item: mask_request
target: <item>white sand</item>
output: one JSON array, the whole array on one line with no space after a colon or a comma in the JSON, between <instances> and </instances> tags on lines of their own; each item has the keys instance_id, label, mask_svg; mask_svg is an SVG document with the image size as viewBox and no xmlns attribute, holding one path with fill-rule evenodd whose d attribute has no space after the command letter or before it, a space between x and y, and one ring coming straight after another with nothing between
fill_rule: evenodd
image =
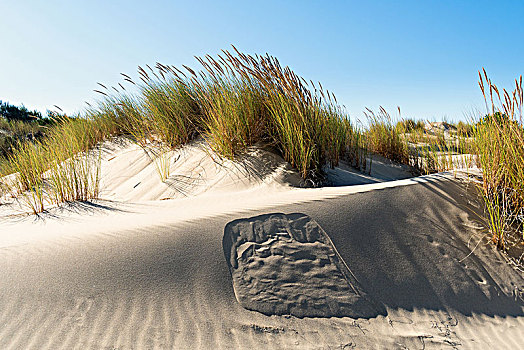
<instances>
[{"instance_id":1,"label":"white sand","mask_svg":"<svg viewBox=\"0 0 524 350\"><path fill-rule=\"evenodd\" d=\"M295 181L292 171L276 158L266 170L256 160L265 156L261 153L254 155L247 166L226 165L218 168L204 156L190 168L192 150L185 149L187 162L182 157L173 166L170 180L184 175L192 179L179 191L175 181L162 184L152 163L135 146L124 145L109 149L103 161L104 200L89 204L78 203L52 210L40 216L13 215L13 205L0 205L0 349L184 349L188 348L299 349L357 348L362 349L429 348L515 349L524 347L524 276L505 263L502 257L486 241L473 191L449 174L385 182L373 176L371 184L313 189L301 189L288 186ZM237 300L223 246L225 226L236 220L275 213L300 213L314 220L330 239L340 259L351 271L361 292L379 306L377 313L362 318L281 316L247 310ZM197 186L191 181L196 173L203 179Z\"/></svg>"}]
</instances>

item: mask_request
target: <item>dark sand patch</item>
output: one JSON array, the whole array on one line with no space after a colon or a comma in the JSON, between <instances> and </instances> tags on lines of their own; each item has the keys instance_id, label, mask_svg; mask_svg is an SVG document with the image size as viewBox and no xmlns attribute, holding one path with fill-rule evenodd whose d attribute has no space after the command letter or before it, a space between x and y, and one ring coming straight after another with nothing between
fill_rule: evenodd
<instances>
[{"instance_id":1,"label":"dark sand patch","mask_svg":"<svg viewBox=\"0 0 524 350\"><path fill-rule=\"evenodd\" d=\"M234 292L238 301L243 307L269 315L291 315L299 317L330 317L334 316L365 317L375 316L380 312L372 304L361 289L351 272L340 257L328 236L316 222L305 214L292 214L288 215L277 213L236 220L227 224L225 228L223 243L224 252L232 275Z\"/></svg>"}]
</instances>

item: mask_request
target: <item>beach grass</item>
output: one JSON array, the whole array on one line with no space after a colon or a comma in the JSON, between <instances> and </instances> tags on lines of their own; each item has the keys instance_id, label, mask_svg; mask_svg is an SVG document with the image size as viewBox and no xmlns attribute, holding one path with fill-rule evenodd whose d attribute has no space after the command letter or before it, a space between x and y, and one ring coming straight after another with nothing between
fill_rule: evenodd
<instances>
[{"instance_id":1,"label":"beach grass","mask_svg":"<svg viewBox=\"0 0 524 350\"><path fill-rule=\"evenodd\" d=\"M217 156L234 160L254 145L276 149L298 172L307 184L314 186L322 184L326 167L336 167L341 160L362 171L371 172L374 154L411 167L414 174L427 174L473 164L471 156L457 165L457 155L474 154L483 172L482 192L493 240L499 248L504 248L504 233L511 228L523 229L524 206L524 158L522 118L522 78L515 81L515 89L511 92L498 90L485 73L480 73L479 82L489 114L477 122L441 123L444 129L420 120L403 119L400 114L396 121L382 106L376 111L366 109L367 125L353 123L344 108L339 105L335 96L320 84L305 80L272 56L246 55L234 48L231 52L225 50L215 57L197 57L200 70L184 66L179 68L158 63L154 67L138 68L139 82L122 73L125 83L133 87L128 90L121 84L116 88L108 88L99 82L101 99L81 116L56 118L46 130L44 139L19 140L10 147L0 164L3 193L10 191L27 203L34 213L42 212L47 205L97 198L99 191L101 154L96 145L114 136L125 136L150 151L162 182L170 176L171 151L198 138L203 138ZM33 126L8 125L21 133L34 132Z\"/></svg>"},{"instance_id":2,"label":"beach grass","mask_svg":"<svg viewBox=\"0 0 524 350\"><path fill-rule=\"evenodd\" d=\"M117 88L98 83L101 98L96 105L77 118L61 118L42 142L33 142L22 145L9 157L3 173L17 173L17 193L30 192L34 211L43 211L45 194L55 203L96 198L98 191L99 167L86 157L97 143L116 135L127 136L145 149L159 151L152 153L161 180L165 181L170 175L171 151L201 136L218 156L233 160L255 144L278 150L284 159L292 165L309 185L315 186L323 184L325 167L335 167L342 160L363 171L371 171L373 153L379 154L394 161L410 165L415 169L422 169L421 163L425 163L425 174L435 170L433 156L438 138L426 138L425 161L421 161L420 152L410 146L406 130L399 130L383 107L377 115L368 109L369 127L356 127L343 107L338 104L336 97L319 83L308 82L272 56L246 55L234 48L231 52L225 50L215 57L196 57L202 69L196 70L184 65L180 68L157 63L154 69L149 66L138 68L139 81L135 81L128 75L121 73L130 89L119 83Z\"/></svg>"},{"instance_id":3,"label":"beach grass","mask_svg":"<svg viewBox=\"0 0 524 350\"><path fill-rule=\"evenodd\" d=\"M472 140L465 134L459 133L454 126L444 123L437 123L437 127L433 127L432 123L401 118L399 109L399 120L395 121L384 108L380 106L378 113L368 108L364 113L368 120L368 127L364 132L367 138L370 151L393 161L410 166L414 175L429 174L437 172L451 170L458 167L470 167L474 165L472 161Z\"/></svg>"},{"instance_id":4,"label":"beach grass","mask_svg":"<svg viewBox=\"0 0 524 350\"><path fill-rule=\"evenodd\" d=\"M370 109L365 110L365 114L369 122L369 126L367 133L370 146L372 151L394 161L404 164L409 164L409 148L407 140L401 136L408 131L397 128L390 115L382 106L377 113Z\"/></svg>"},{"instance_id":5,"label":"beach grass","mask_svg":"<svg viewBox=\"0 0 524 350\"><path fill-rule=\"evenodd\" d=\"M338 104L332 93L298 76L288 67L282 67L276 58L269 56L254 56L246 55L234 49L233 53L225 51L215 59L208 55L197 59L201 66L201 70L194 70L187 66L179 68L158 63L154 68L139 68L140 82L135 82L127 75L123 74L125 81L138 87L138 93L128 94L122 85L120 93L114 94L101 83L102 89L97 91L104 95L94 113L113 121L119 131L132 137L136 142L145 147L148 143L158 141L173 149L187 143L197 137L203 137L218 156L233 160L255 144L266 145L278 149L284 158L296 168L304 179L319 184L325 165L336 166L343 155L351 155L352 159L366 147L362 142L363 138L353 128L348 116Z\"/></svg>"},{"instance_id":6,"label":"beach grass","mask_svg":"<svg viewBox=\"0 0 524 350\"><path fill-rule=\"evenodd\" d=\"M484 97L488 114L479 120L473 132L473 137L483 174L483 184L481 190L486 205L489 227L493 242L501 249L505 248L506 242L505 238L508 231L519 230L524 239L524 132L522 114L524 96L523 93L522 76L515 80L515 85L513 91L500 90L489 78L484 69L479 75L479 85Z\"/></svg>"},{"instance_id":7,"label":"beach grass","mask_svg":"<svg viewBox=\"0 0 524 350\"><path fill-rule=\"evenodd\" d=\"M20 142L13 153L8 156L2 179L4 189L8 189L35 213L43 212L46 206L52 204L58 204L70 201L84 201L98 197L99 179L100 152L95 149L96 145L106 137L108 131L102 129L104 125L101 121L84 118L62 118L57 120L55 126L49 129L45 139L32 142Z\"/></svg>"},{"instance_id":8,"label":"beach grass","mask_svg":"<svg viewBox=\"0 0 524 350\"><path fill-rule=\"evenodd\" d=\"M321 185L324 166L337 166L341 158L346 157L356 165L366 163L362 156L367 148L361 132L355 129L332 93L298 76L288 67L282 67L276 58L269 56L248 56L234 49L233 53L225 51L215 59L210 56L197 59L203 68L197 72L185 65L180 69L158 63L154 68L139 68L140 81L135 82L127 74L122 74L125 81L135 87L134 92L128 92L121 83L118 88L108 88L101 83L98 91L102 96L97 105L88 109L81 117L59 119L42 141L21 143L4 164L3 175L16 174L16 180L9 186L28 200L33 212L42 212L47 203L61 203L74 200L87 200L98 196L100 157L88 157L96 144L112 136L121 135L127 136L143 147L163 148L156 158L160 177L164 181L169 175L169 150L179 147L198 137L203 137L217 155L233 160L255 144L276 149L312 185Z\"/></svg>"}]
</instances>

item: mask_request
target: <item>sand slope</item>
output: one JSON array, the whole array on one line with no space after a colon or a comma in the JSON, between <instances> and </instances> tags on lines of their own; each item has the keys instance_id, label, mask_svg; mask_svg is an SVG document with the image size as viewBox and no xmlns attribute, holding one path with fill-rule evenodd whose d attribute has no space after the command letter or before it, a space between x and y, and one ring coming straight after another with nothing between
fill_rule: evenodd
<instances>
[{"instance_id":1,"label":"sand slope","mask_svg":"<svg viewBox=\"0 0 524 350\"><path fill-rule=\"evenodd\" d=\"M0 222L0 349L265 349L431 349L454 348L477 349L515 349L524 347L524 276L512 268L486 243L472 192L450 174L439 175L364 185L313 189L300 189L265 185L208 194L197 197L167 201L125 203L110 201L75 205L53 210L38 218L31 216L3 216ZM339 317L304 317L268 315L245 309L237 300L223 247L224 229L233 221L276 213L307 215L322 228L366 295L386 312L361 318Z\"/></svg>"},{"instance_id":2,"label":"sand slope","mask_svg":"<svg viewBox=\"0 0 524 350\"><path fill-rule=\"evenodd\" d=\"M102 147L103 156L101 164L101 198L122 201L139 201L177 199L197 196L202 194L234 192L270 184L274 186L300 185L301 181L298 175L292 169L289 164L276 154L254 147L246 154L233 162L226 159L221 159L212 152L206 144L201 141L197 141L173 151L164 151L153 145L142 147L124 140L117 142L107 142ZM162 176L166 177L163 181Z\"/></svg>"}]
</instances>

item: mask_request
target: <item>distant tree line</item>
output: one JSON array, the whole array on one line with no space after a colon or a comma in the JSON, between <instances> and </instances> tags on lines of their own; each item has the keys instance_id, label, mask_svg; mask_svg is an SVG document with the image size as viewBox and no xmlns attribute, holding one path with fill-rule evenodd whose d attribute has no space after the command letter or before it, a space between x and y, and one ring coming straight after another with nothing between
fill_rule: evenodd
<instances>
[{"instance_id":1,"label":"distant tree line","mask_svg":"<svg viewBox=\"0 0 524 350\"><path fill-rule=\"evenodd\" d=\"M40 119L42 119L42 115L39 111L35 110L31 111L24 106L14 106L7 102L0 101L0 116L4 118L8 121L34 121Z\"/></svg>"},{"instance_id":2,"label":"distant tree line","mask_svg":"<svg viewBox=\"0 0 524 350\"><path fill-rule=\"evenodd\" d=\"M54 124L57 120L66 118L70 118L65 113L47 110L45 116L40 112L36 110L31 111L23 105L19 106L15 106L7 102L0 101L0 122L2 119L7 122L15 122L32 123L42 125L47 125Z\"/></svg>"},{"instance_id":3,"label":"distant tree line","mask_svg":"<svg viewBox=\"0 0 524 350\"><path fill-rule=\"evenodd\" d=\"M45 136L45 131L47 127L52 126L59 117L66 116L55 112L47 110L47 116L43 116L42 113L36 110L30 110L23 106L15 106L9 103L0 100L0 169L2 165L2 159L5 159L10 154L22 143L39 139Z\"/></svg>"}]
</instances>

